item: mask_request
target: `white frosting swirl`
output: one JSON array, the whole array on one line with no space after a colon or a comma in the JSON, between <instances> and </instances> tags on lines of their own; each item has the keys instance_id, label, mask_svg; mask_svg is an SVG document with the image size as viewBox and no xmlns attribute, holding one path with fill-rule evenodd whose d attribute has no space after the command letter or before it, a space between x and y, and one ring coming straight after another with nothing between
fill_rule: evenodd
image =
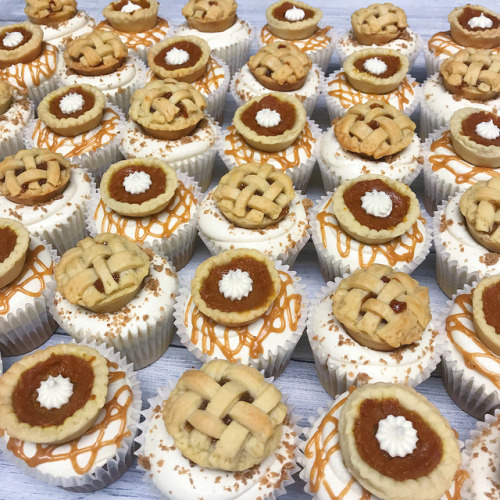
<instances>
[{"instance_id":1,"label":"white frosting swirl","mask_svg":"<svg viewBox=\"0 0 500 500\"><path fill-rule=\"evenodd\" d=\"M382 450L387 452L392 457L403 457L412 453L415 449L418 441L417 432L410 421L401 416L388 415L386 418L379 421L376 437Z\"/></svg>"},{"instance_id":2,"label":"white frosting swirl","mask_svg":"<svg viewBox=\"0 0 500 500\"><path fill-rule=\"evenodd\" d=\"M23 40L24 36L23 38L22 32L14 31L9 33L4 37L3 41L3 45L7 47L12 48L19 46Z\"/></svg>"},{"instance_id":3,"label":"white frosting swirl","mask_svg":"<svg viewBox=\"0 0 500 500\"><path fill-rule=\"evenodd\" d=\"M301 9L294 6L293 7L287 10L284 15L285 19L291 22L295 22L303 20L305 16L305 12Z\"/></svg>"},{"instance_id":4,"label":"white frosting swirl","mask_svg":"<svg viewBox=\"0 0 500 500\"><path fill-rule=\"evenodd\" d=\"M383 74L387 70L387 66L385 62L380 59L376 57L372 57L363 62L363 68L368 72L372 74L377 75Z\"/></svg>"},{"instance_id":5,"label":"white frosting swirl","mask_svg":"<svg viewBox=\"0 0 500 500\"><path fill-rule=\"evenodd\" d=\"M121 12L130 13L132 13L142 8L141 6L133 3L134 2L128 1L128 3L123 6L121 10Z\"/></svg>"},{"instance_id":6,"label":"white frosting swirl","mask_svg":"<svg viewBox=\"0 0 500 500\"><path fill-rule=\"evenodd\" d=\"M249 295L253 288L253 282L248 272L238 269L234 270L231 270L222 277L219 282L219 291L226 299L235 300L240 300Z\"/></svg>"},{"instance_id":7,"label":"white frosting swirl","mask_svg":"<svg viewBox=\"0 0 500 500\"><path fill-rule=\"evenodd\" d=\"M484 29L491 28L493 24L493 21L482 13L481 14L480 16L472 17L468 22L470 28L480 28Z\"/></svg>"},{"instance_id":8,"label":"white frosting swirl","mask_svg":"<svg viewBox=\"0 0 500 500\"><path fill-rule=\"evenodd\" d=\"M190 58L189 54L187 51L173 47L166 55L165 58L166 63L170 65L180 65L186 63Z\"/></svg>"},{"instance_id":9,"label":"white frosting swirl","mask_svg":"<svg viewBox=\"0 0 500 500\"><path fill-rule=\"evenodd\" d=\"M265 108L258 111L255 118L258 125L262 127L268 128L277 126L281 121L281 116L276 110Z\"/></svg>"},{"instance_id":10,"label":"white frosting swirl","mask_svg":"<svg viewBox=\"0 0 500 500\"><path fill-rule=\"evenodd\" d=\"M63 97L59 103L59 107L62 113L66 114L70 114L79 111L83 108L84 104L84 100L82 95L78 93L71 92Z\"/></svg>"},{"instance_id":11,"label":"white frosting swirl","mask_svg":"<svg viewBox=\"0 0 500 500\"><path fill-rule=\"evenodd\" d=\"M137 171L130 174L124 178L123 182L123 186L126 191L131 194L141 194L145 192L151 187L152 181L150 175L145 172L141 171Z\"/></svg>"},{"instance_id":12,"label":"white frosting swirl","mask_svg":"<svg viewBox=\"0 0 500 500\"><path fill-rule=\"evenodd\" d=\"M367 214L371 215L375 217L384 218L389 216L392 211L392 201L390 197L386 192L373 190L370 192L365 192L365 195L361 197L361 205Z\"/></svg>"},{"instance_id":13,"label":"white frosting swirl","mask_svg":"<svg viewBox=\"0 0 500 500\"><path fill-rule=\"evenodd\" d=\"M47 409L60 408L69 402L70 399L73 394L73 384L70 379L59 375L56 377L50 375L47 379L41 382L37 392L38 393L37 400L41 406Z\"/></svg>"},{"instance_id":14,"label":"white frosting swirl","mask_svg":"<svg viewBox=\"0 0 500 500\"><path fill-rule=\"evenodd\" d=\"M484 139L489 140L493 140L497 139L500 135L500 129L494 124L493 120L490 120L486 122L481 122L477 124L475 130L476 134Z\"/></svg>"}]
</instances>

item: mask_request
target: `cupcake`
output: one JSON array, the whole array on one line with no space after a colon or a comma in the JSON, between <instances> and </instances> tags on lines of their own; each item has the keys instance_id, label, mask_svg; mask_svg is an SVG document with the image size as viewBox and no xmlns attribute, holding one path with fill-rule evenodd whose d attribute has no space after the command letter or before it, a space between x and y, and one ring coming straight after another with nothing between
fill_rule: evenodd
<instances>
[{"instance_id":1,"label":"cupcake","mask_svg":"<svg viewBox=\"0 0 500 500\"><path fill-rule=\"evenodd\" d=\"M450 30L436 33L428 40L425 52L425 58L427 69L429 75L439 71L440 64L446 59L461 50L467 48L491 49L496 54L500 54L500 18L496 12L479 5L467 5L455 8L449 15Z\"/></svg>"},{"instance_id":2,"label":"cupcake","mask_svg":"<svg viewBox=\"0 0 500 500\"><path fill-rule=\"evenodd\" d=\"M82 167L90 171L98 181L108 166L119 160L121 156L118 147L122 126L123 114L114 107L106 103L105 96L99 89L86 84L61 87L47 95L40 104L38 108L38 119L32 121L26 129L25 144L29 147L48 149L76 162L80 163Z\"/></svg>"},{"instance_id":3,"label":"cupcake","mask_svg":"<svg viewBox=\"0 0 500 500\"><path fill-rule=\"evenodd\" d=\"M198 182L202 191L206 190L211 180L216 152L216 146L219 135L219 128L213 119L205 114L206 100L191 84L170 79L149 82L133 94L130 112L130 117L125 126L120 148L125 158L154 157L167 163L178 172L184 172Z\"/></svg>"},{"instance_id":4,"label":"cupcake","mask_svg":"<svg viewBox=\"0 0 500 500\"><path fill-rule=\"evenodd\" d=\"M432 324L428 290L404 272L400 272L387 265L372 264L364 269L358 269L343 279L339 278L327 284L316 298L308 316L307 331L319 379L325 390L332 397L347 390L352 384L358 386L370 382L396 382L415 387L428 378L439 362L442 349L442 340Z\"/></svg>"},{"instance_id":5,"label":"cupcake","mask_svg":"<svg viewBox=\"0 0 500 500\"><path fill-rule=\"evenodd\" d=\"M420 50L421 40L419 35L409 28L404 10L390 3L376 3L355 11L351 17L352 29L343 35L337 42L337 50L341 63L353 52L370 48L380 47L394 50L408 57L410 69L413 64Z\"/></svg>"},{"instance_id":6,"label":"cupcake","mask_svg":"<svg viewBox=\"0 0 500 500\"><path fill-rule=\"evenodd\" d=\"M48 311L50 299L53 295L53 253L47 244L35 236L31 236L22 224L11 218L0 218L0 351L3 355L12 356L22 354L36 348L46 341L53 333L57 326Z\"/></svg>"},{"instance_id":7,"label":"cupcake","mask_svg":"<svg viewBox=\"0 0 500 500\"><path fill-rule=\"evenodd\" d=\"M466 284L470 285L474 282L487 276L500 273L500 233L497 229L497 222L499 218L500 180L497 176L487 181L479 181L462 193L458 193L449 199L447 203L439 207L434 216L434 228L436 255L436 276L438 284L446 295L451 297Z\"/></svg>"},{"instance_id":8,"label":"cupcake","mask_svg":"<svg viewBox=\"0 0 500 500\"><path fill-rule=\"evenodd\" d=\"M320 138L317 144L317 156L325 192L333 191L343 182L363 174L380 174L409 185L416 179L422 167L421 143L414 131L416 126L414 122L393 106L378 99L359 104L348 109L342 117L335 119L331 126ZM375 123L375 130L369 125Z\"/></svg>"},{"instance_id":9,"label":"cupcake","mask_svg":"<svg viewBox=\"0 0 500 500\"><path fill-rule=\"evenodd\" d=\"M422 215L417 197L409 187L402 183L381 175L367 174L342 183L333 194L329 193L320 199L314 208L311 223L312 236L325 280L332 280L358 268L364 268L373 263L385 264L409 273L413 272L425 259L430 250L432 239L432 230L430 225Z\"/></svg>"},{"instance_id":10,"label":"cupcake","mask_svg":"<svg viewBox=\"0 0 500 500\"><path fill-rule=\"evenodd\" d=\"M89 174L59 154L43 149L19 150L16 155L5 158L0 164L0 217L13 217L23 224L29 232L51 244L61 254L73 246L87 234L85 227L85 209L95 188L94 182Z\"/></svg>"},{"instance_id":11,"label":"cupcake","mask_svg":"<svg viewBox=\"0 0 500 500\"><path fill-rule=\"evenodd\" d=\"M198 36L175 36L167 39L151 48L148 54L148 62L150 69L147 76L148 81L159 79L173 79L184 82L191 83L196 90L203 95L207 103L206 113L222 122L222 115L230 80L230 71L226 64L221 60L210 55L210 48L207 42Z\"/></svg>"},{"instance_id":12,"label":"cupcake","mask_svg":"<svg viewBox=\"0 0 500 500\"><path fill-rule=\"evenodd\" d=\"M56 46L64 46L74 39L91 31L95 25L95 20L85 12L77 9L77 4L76 0L62 0L55 2L50 2L42 0L26 0L26 6L24 10L30 22L34 24L39 25L43 33L43 40Z\"/></svg>"},{"instance_id":13,"label":"cupcake","mask_svg":"<svg viewBox=\"0 0 500 500\"><path fill-rule=\"evenodd\" d=\"M27 97L17 92L10 84L5 81L0 79L0 160L9 155L12 155L24 147L24 143L23 138L24 134L24 130L33 114L33 104Z\"/></svg>"},{"instance_id":14,"label":"cupcake","mask_svg":"<svg viewBox=\"0 0 500 500\"><path fill-rule=\"evenodd\" d=\"M224 360L216 360L203 365L200 370L187 370L176 384L172 381L167 388L159 389L157 396L149 401L151 406L143 413L145 420L140 426L142 433L137 440L141 448L136 452L140 467L154 486L155 492L172 500L198 500L201 492L208 498L223 498L227 500L242 498L273 498L285 494L285 487L294 482L291 476L297 470L296 459L299 439L294 416L283 402L281 392L263 377L256 369Z\"/></svg>"},{"instance_id":15,"label":"cupcake","mask_svg":"<svg viewBox=\"0 0 500 500\"><path fill-rule=\"evenodd\" d=\"M500 408L500 345L497 339L499 330L497 316L499 305L500 275L495 275L481 280L480 282L467 285L454 296L446 313L446 319L442 321L447 337L443 359L443 382L450 396L458 406L476 418L482 419L486 413L492 413L496 408Z\"/></svg>"},{"instance_id":16,"label":"cupcake","mask_svg":"<svg viewBox=\"0 0 500 500\"><path fill-rule=\"evenodd\" d=\"M94 341L108 344L120 352L137 370L155 361L165 352L173 336L173 307L178 285L177 276L167 260L152 252L143 250L137 243L116 234L102 233L93 238L87 237L63 255L55 271L57 290L51 309L52 314L61 327L77 340Z\"/></svg>"},{"instance_id":17,"label":"cupcake","mask_svg":"<svg viewBox=\"0 0 500 500\"><path fill-rule=\"evenodd\" d=\"M408 74L409 66L408 58L395 50L375 47L357 51L348 56L344 62L341 70L336 71L326 79L326 84L323 88L330 120L345 114L348 109L358 104L363 104L373 99L379 100L391 105L408 116L412 114L420 102L420 85Z\"/></svg>"},{"instance_id":18,"label":"cupcake","mask_svg":"<svg viewBox=\"0 0 500 500\"><path fill-rule=\"evenodd\" d=\"M33 24L25 22L0 27L0 78L6 81L16 90L38 104L46 95L57 87L55 76L57 56L57 49L54 45L44 42L41 28Z\"/></svg>"},{"instance_id":19,"label":"cupcake","mask_svg":"<svg viewBox=\"0 0 500 500\"><path fill-rule=\"evenodd\" d=\"M268 255L274 260L279 260L292 267L298 254L309 238L309 224L308 213L311 206L311 201L294 191L291 180L286 174L277 170L269 164L263 164L246 164L236 167L222 177L217 187L206 195L200 205L198 225L200 237L213 255L235 248L250 248L258 250Z\"/></svg>"},{"instance_id":20,"label":"cupcake","mask_svg":"<svg viewBox=\"0 0 500 500\"><path fill-rule=\"evenodd\" d=\"M367 385L344 393L337 397L326 411L322 412L308 433L306 442L302 444L302 470L300 475L307 484L305 490L316 498L342 498L346 500L374 500L378 498L405 500L432 500L461 498L461 487L467 474L461 467L460 446L454 431L436 407L413 389L402 384L378 383Z\"/></svg>"},{"instance_id":21,"label":"cupcake","mask_svg":"<svg viewBox=\"0 0 500 500\"><path fill-rule=\"evenodd\" d=\"M252 366L269 376L278 377L286 367L305 327L307 314L304 302L305 290L300 284L300 278L286 266L276 263L263 253L256 250L241 248L223 252L204 261L197 269L190 288L181 289L175 305L175 324L182 343L202 362L218 359L225 359L231 362Z\"/></svg>"},{"instance_id":22,"label":"cupcake","mask_svg":"<svg viewBox=\"0 0 500 500\"><path fill-rule=\"evenodd\" d=\"M106 487L123 475L132 464L134 439L138 426L141 404L141 391L135 374L125 360L111 349L93 344L69 344L56 345L36 352L19 360L1 377L0 386L1 401L0 406L0 446L3 456L11 461L27 474L42 482L77 492L89 492Z\"/></svg>"},{"instance_id":23,"label":"cupcake","mask_svg":"<svg viewBox=\"0 0 500 500\"><path fill-rule=\"evenodd\" d=\"M166 37L170 30L169 23L164 19L158 16L158 4L157 0L147 0L143 2L135 0L114 0L103 9L103 14L106 19L97 26L99 30L110 31L117 35L127 47L131 53L146 62L148 50Z\"/></svg>"},{"instance_id":24,"label":"cupcake","mask_svg":"<svg viewBox=\"0 0 500 500\"><path fill-rule=\"evenodd\" d=\"M143 62L135 56L129 56L127 46L112 32L94 29L92 32L79 37L67 45L63 53L63 57L59 58L57 68L57 76L61 85L91 85L101 91L110 103L117 106L124 112L128 112L133 92L144 85L146 78L147 71Z\"/></svg>"},{"instance_id":25,"label":"cupcake","mask_svg":"<svg viewBox=\"0 0 500 500\"><path fill-rule=\"evenodd\" d=\"M234 115L233 122L225 131L219 153L228 170L247 163L268 163L290 176L296 189L306 190L316 160L315 149L317 140L320 134L319 129L313 121L306 118L306 111L300 100L293 96L280 92L272 92L251 99L237 109Z\"/></svg>"},{"instance_id":26,"label":"cupcake","mask_svg":"<svg viewBox=\"0 0 500 500\"><path fill-rule=\"evenodd\" d=\"M89 232L94 236L101 233L119 234L141 244L145 243L151 246L154 252L168 259L177 270L185 266L192 256L195 244L199 189L197 183L183 173L176 174L175 170L164 162L153 158L135 158L113 164L105 173L101 181L100 192L93 199L89 207L87 218Z\"/></svg>"},{"instance_id":27,"label":"cupcake","mask_svg":"<svg viewBox=\"0 0 500 500\"><path fill-rule=\"evenodd\" d=\"M261 29L258 41L260 48L277 42L290 41L309 57L322 71L326 72L335 47L335 36L332 26L317 26L323 15L321 10L298 0L281 0L269 6L266 10L266 16L267 24Z\"/></svg>"},{"instance_id":28,"label":"cupcake","mask_svg":"<svg viewBox=\"0 0 500 500\"><path fill-rule=\"evenodd\" d=\"M423 85L423 95L420 124L422 136L425 137L435 130L448 124L452 116L457 110L470 106L498 114L500 110L500 54L494 54L491 50L463 49L447 59L441 64L440 71L429 78Z\"/></svg>"},{"instance_id":29,"label":"cupcake","mask_svg":"<svg viewBox=\"0 0 500 500\"><path fill-rule=\"evenodd\" d=\"M196 36L205 40L209 45L212 55L224 61L229 67L232 74L240 68L248 58L249 51L254 35L252 25L238 18L236 13L237 3L233 0L213 0L208 3L204 0L188 0L182 10L182 15L186 18L186 22L180 25L176 30L176 35L187 36Z\"/></svg>"},{"instance_id":30,"label":"cupcake","mask_svg":"<svg viewBox=\"0 0 500 500\"><path fill-rule=\"evenodd\" d=\"M424 168L424 179L425 183L424 200L426 210L432 214L437 208L438 204L459 192L463 192L478 181L486 181L500 174L500 117L496 114L473 107L466 107L455 112L449 121L449 125L438 130L427 139L425 147L426 162Z\"/></svg>"}]
</instances>

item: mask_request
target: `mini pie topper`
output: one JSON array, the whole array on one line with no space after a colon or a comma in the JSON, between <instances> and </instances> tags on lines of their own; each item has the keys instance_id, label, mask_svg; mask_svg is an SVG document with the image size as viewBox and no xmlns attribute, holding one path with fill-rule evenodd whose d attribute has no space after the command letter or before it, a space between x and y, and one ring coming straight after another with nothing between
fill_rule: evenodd
<instances>
[{"instance_id":1,"label":"mini pie topper","mask_svg":"<svg viewBox=\"0 0 500 500\"><path fill-rule=\"evenodd\" d=\"M26 0L25 12L30 21L35 24L44 25L54 25L69 20L75 16L77 9L77 4L76 0Z\"/></svg>"},{"instance_id":2,"label":"mini pie topper","mask_svg":"<svg viewBox=\"0 0 500 500\"><path fill-rule=\"evenodd\" d=\"M159 6L157 0L115 0L106 6L103 11L103 15L109 22L114 29L122 32L139 33L147 31L153 28L157 21L158 10Z\"/></svg>"},{"instance_id":3,"label":"mini pie topper","mask_svg":"<svg viewBox=\"0 0 500 500\"><path fill-rule=\"evenodd\" d=\"M0 27L0 68L5 68L17 64L28 63L34 60L40 56L43 46L43 32L39 26L26 22L24 23L13 24Z\"/></svg>"},{"instance_id":4,"label":"mini pie topper","mask_svg":"<svg viewBox=\"0 0 500 500\"><path fill-rule=\"evenodd\" d=\"M211 0L207 2L206 0L189 0L183 8L182 13L186 20L190 28L195 29L201 32L221 32L231 27L236 22L236 17L237 3L233 0Z\"/></svg>"},{"instance_id":5,"label":"mini pie topper","mask_svg":"<svg viewBox=\"0 0 500 500\"><path fill-rule=\"evenodd\" d=\"M23 269L30 240L29 234L26 228L20 223L15 220L7 218L0 218L0 290L12 282L20 275Z\"/></svg>"}]
</instances>

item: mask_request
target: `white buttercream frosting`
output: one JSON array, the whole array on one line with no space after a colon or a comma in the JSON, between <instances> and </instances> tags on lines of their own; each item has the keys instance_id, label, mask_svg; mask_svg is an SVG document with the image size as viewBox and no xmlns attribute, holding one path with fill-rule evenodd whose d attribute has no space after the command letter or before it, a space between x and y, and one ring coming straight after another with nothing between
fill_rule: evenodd
<instances>
[{"instance_id":1,"label":"white buttercream frosting","mask_svg":"<svg viewBox=\"0 0 500 500\"><path fill-rule=\"evenodd\" d=\"M281 121L281 115L277 111L266 108L259 110L256 114L256 121L259 126L267 128L277 126Z\"/></svg>"},{"instance_id":2,"label":"white buttercream frosting","mask_svg":"<svg viewBox=\"0 0 500 500\"><path fill-rule=\"evenodd\" d=\"M3 39L3 45L10 48L14 48L20 45L24 38L21 32L15 31L8 33Z\"/></svg>"},{"instance_id":3,"label":"white buttercream frosting","mask_svg":"<svg viewBox=\"0 0 500 500\"><path fill-rule=\"evenodd\" d=\"M145 172L138 171L130 174L124 178L123 183L124 190L133 195L145 193L151 186L152 182L150 175Z\"/></svg>"},{"instance_id":4,"label":"white buttercream frosting","mask_svg":"<svg viewBox=\"0 0 500 500\"><path fill-rule=\"evenodd\" d=\"M390 197L386 192L373 190L370 192L366 192L364 196L361 197L361 205L367 214L380 218L384 218L389 216L392 211L392 201Z\"/></svg>"},{"instance_id":5,"label":"white buttercream frosting","mask_svg":"<svg viewBox=\"0 0 500 500\"><path fill-rule=\"evenodd\" d=\"M190 58L189 53L185 50L174 47L166 53L165 59L166 63L170 65L180 65L186 63Z\"/></svg>"},{"instance_id":6,"label":"white buttercream frosting","mask_svg":"<svg viewBox=\"0 0 500 500\"><path fill-rule=\"evenodd\" d=\"M41 406L47 409L51 409L55 408L59 409L63 406L68 403L73 393L73 384L70 379L59 374L57 377L51 375L45 380L41 382L37 392L38 393L37 400Z\"/></svg>"},{"instance_id":7,"label":"white buttercream frosting","mask_svg":"<svg viewBox=\"0 0 500 500\"><path fill-rule=\"evenodd\" d=\"M410 421L401 416L388 415L386 418L379 421L376 437L382 450L387 452L392 458L397 457L404 457L411 453L415 450L418 441L417 432Z\"/></svg>"},{"instance_id":8,"label":"white buttercream frosting","mask_svg":"<svg viewBox=\"0 0 500 500\"><path fill-rule=\"evenodd\" d=\"M127 4L126 4L122 7L121 12L128 13L132 13L138 10L141 10L141 6L133 3L134 2L128 1Z\"/></svg>"},{"instance_id":9,"label":"white buttercream frosting","mask_svg":"<svg viewBox=\"0 0 500 500\"><path fill-rule=\"evenodd\" d=\"M298 8L295 6L292 7L285 12L284 16L287 20L291 22L295 22L303 20L305 16L305 13L303 9Z\"/></svg>"},{"instance_id":10,"label":"white buttercream frosting","mask_svg":"<svg viewBox=\"0 0 500 500\"><path fill-rule=\"evenodd\" d=\"M82 95L77 93L72 92L64 96L61 100L59 104L60 110L65 114L71 114L81 110L84 105L84 100Z\"/></svg>"},{"instance_id":11,"label":"white buttercream frosting","mask_svg":"<svg viewBox=\"0 0 500 500\"><path fill-rule=\"evenodd\" d=\"M375 75L380 75L387 71L387 66L385 62L380 59L376 57L373 57L366 60L363 64L363 68L368 72Z\"/></svg>"},{"instance_id":12,"label":"white buttercream frosting","mask_svg":"<svg viewBox=\"0 0 500 500\"><path fill-rule=\"evenodd\" d=\"M471 29L472 28L478 28L487 29L492 27L493 23L493 21L489 18L484 15L484 13L481 13L481 15L469 19L468 23Z\"/></svg>"},{"instance_id":13,"label":"white buttercream frosting","mask_svg":"<svg viewBox=\"0 0 500 500\"><path fill-rule=\"evenodd\" d=\"M231 270L221 278L218 285L220 293L227 299L234 300L240 300L243 298L248 297L253 288L253 281L248 272L237 269L235 270Z\"/></svg>"},{"instance_id":14,"label":"white buttercream frosting","mask_svg":"<svg viewBox=\"0 0 500 500\"><path fill-rule=\"evenodd\" d=\"M493 140L497 139L500 135L500 129L494 123L492 119L487 122L481 122L477 124L475 130L476 134L485 139L489 140Z\"/></svg>"}]
</instances>

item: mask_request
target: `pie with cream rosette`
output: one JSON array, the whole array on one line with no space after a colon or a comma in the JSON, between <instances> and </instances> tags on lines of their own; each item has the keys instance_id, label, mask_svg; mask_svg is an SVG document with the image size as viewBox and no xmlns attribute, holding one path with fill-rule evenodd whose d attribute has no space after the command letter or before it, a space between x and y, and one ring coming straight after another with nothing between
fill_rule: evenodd
<instances>
[{"instance_id":1,"label":"pie with cream rosette","mask_svg":"<svg viewBox=\"0 0 500 500\"><path fill-rule=\"evenodd\" d=\"M482 342L494 353L500 357L500 275L485 278L479 282L473 292L472 300L474 328L477 335Z\"/></svg>"},{"instance_id":2,"label":"pie with cream rosette","mask_svg":"<svg viewBox=\"0 0 500 500\"><path fill-rule=\"evenodd\" d=\"M190 28L195 29L201 32L222 32L229 28L234 24L236 17L237 3L233 0L189 0L182 10L182 14L185 18Z\"/></svg>"},{"instance_id":3,"label":"pie with cream rosette","mask_svg":"<svg viewBox=\"0 0 500 500\"><path fill-rule=\"evenodd\" d=\"M13 219L5 218L0 218L0 289L7 285L16 279L23 269L30 240L29 234L26 228L20 223Z\"/></svg>"},{"instance_id":4,"label":"pie with cream rosette","mask_svg":"<svg viewBox=\"0 0 500 500\"><path fill-rule=\"evenodd\" d=\"M8 111L12 103L13 90L11 85L4 80L0 80L0 115L2 115Z\"/></svg>"},{"instance_id":5,"label":"pie with cream rosette","mask_svg":"<svg viewBox=\"0 0 500 500\"><path fill-rule=\"evenodd\" d=\"M399 347L411 344L419 340L431 319L428 288L420 286L418 282L406 273L396 271L390 266L379 264L372 264L366 268L358 269L341 281L332 297L334 315L351 337L360 344L379 351L391 351Z\"/></svg>"},{"instance_id":6,"label":"pie with cream rosette","mask_svg":"<svg viewBox=\"0 0 500 500\"><path fill-rule=\"evenodd\" d=\"M157 21L157 17L159 6L157 0L115 0L106 6L103 11L103 16L107 19L114 29L122 32L139 33L147 31L153 28Z\"/></svg>"},{"instance_id":7,"label":"pie with cream rosette","mask_svg":"<svg viewBox=\"0 0 500 500\"><path fill-rule=\"evenodd\" d=\"M25 12L30 21L35 24L44 25L54 25L69 20L75 16L77 9L77 4L76 0L26 0Z\"/></svg>"},{"instance_id":8,"label":"pie with cream rosette","mask_svg":"<svg viewBox=\"0 0 500 500\"><path fill-rule=\"evenodd\" d=\"M6 68L13 65L21 63L28 63L39 57L42 51L43 43L43 32L39 26L26 22L24 23L13 24L0 27L0 68Z\"/></svg>"},{"instance_id":9,"label":"pie with cream rosette","mask_svg":"<svg viewBox=\"0 0 500 500\"><path fill-rule=\"evenodd\" d=\"M176 446L185 457L202 467L232 471L243 471L260 463L274 452L280 442L282 434L282 425L287 415L287 407L281 402L282 398L281 392L273 385L265 380L263 375L253 367L231 363L225 360L214 360L204 365L198 370L188 370L181 377L162 409L163 419L167 430L174 440Z\"/></svg>"}]
</instances>

